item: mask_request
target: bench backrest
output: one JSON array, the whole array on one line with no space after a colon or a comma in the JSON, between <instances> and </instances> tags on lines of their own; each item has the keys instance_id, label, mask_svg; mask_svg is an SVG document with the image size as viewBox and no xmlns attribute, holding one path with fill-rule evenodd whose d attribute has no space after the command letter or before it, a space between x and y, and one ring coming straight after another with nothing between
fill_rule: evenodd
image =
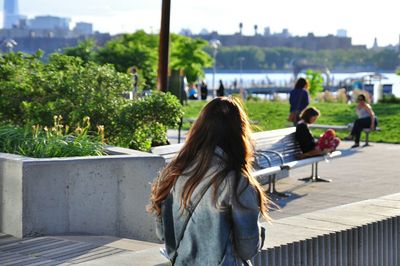
<instances>
[{"instance_id":1,"label":"bench backrest","mask_svg":"<svg viewBox=\"0 0 400 266\"><path fill-rule=\"evenodd\" d=\"M295 161L297 156L302 153L300 147L298 143L295 139L295 132L297 128L293 127L281 129L268 131L254 133L253 138L255 141L256 149L258 152L262 152L268 150L277 152L281 154L283 158L284 163ZM264 156L257 156L259 167L265 168L265 167L278 165L282 164L280 157L271 153L265 152L264 154L268 156L271 161L270 163Z\"/></svg>"},{"instance_id":2,"label":"bench backrest","mask_svg":"<svg viewBox=\"0 0 400 266\"><path fill-rule=\"evenodd\" d=\"M301 153L300 147L295 139L295 127L280 129L254 133L253 132L253 137L257 151L272 150L281 153L283 157L285 163L296 160L296 156ZM176 144L154 147L151 150L152 153L165 157L167 163L171 161L179 152L183 145L183 143L179 143L181 144ZM263 156L258 156L258 162L259 166L256 165L256 168L264 168L269 166L280 165L281 163L280 159L277 155L271 154L267 154L271 163Z\"/></svg>"}]
</instances>

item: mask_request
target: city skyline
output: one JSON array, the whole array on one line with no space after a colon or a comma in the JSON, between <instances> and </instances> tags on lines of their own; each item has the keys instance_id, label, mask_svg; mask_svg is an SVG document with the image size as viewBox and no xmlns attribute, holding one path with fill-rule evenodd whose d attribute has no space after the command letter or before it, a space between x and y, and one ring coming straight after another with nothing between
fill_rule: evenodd
<instances>
[{"instance_id":1,"label":"city skyline","mask_svg":"<svg viewBox=\"0 0 400 266\"><path fill-rule=\"evenodd\" d=\"M235 3L225 0L216 1L204 0L200 2L194 1L172 0L171 9L171 31L177 33L184 28L188 28L194 33L198 33L203 29L210 31L216 31L220 34L232 34L239 31L239 22L243 22L243 35L254 35L254 25L258 25L258 32L262 34L265 27L269 27L272 33L277 33L287 28L293 36L304 36L311 32L318 36L335 35L338 29L346 29L348 37L352 38L353 44L365 44L370 48L377 37L379 46L398 45L400 32L393 31L393 22L397 15L393 3L388 0L381 0L378 4L369 0L356 5L352 2L341 0L334 2L311 0L306 0L299 2L284 0L278 2L270 3L260 0L249 0L244 4ZM87 0L83 1L71 0L66 3L60 0L19 0L19 6L20 14L26 15L30 18L40 15L52 15L72 18L73 23L81 21L93 23L95 31L115 33L132 32L142 28L147 32L158 32L160 27L161 1L119 0L110 1L106 0ZM3 9L0 15L3 16Z\"/></svg>"}]
</instances>

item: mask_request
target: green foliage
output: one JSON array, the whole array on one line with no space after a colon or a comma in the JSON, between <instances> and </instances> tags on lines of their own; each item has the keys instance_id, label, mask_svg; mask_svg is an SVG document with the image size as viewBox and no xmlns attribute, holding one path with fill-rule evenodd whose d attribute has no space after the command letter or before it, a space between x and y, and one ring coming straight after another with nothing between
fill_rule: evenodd
<instances>
[{"instance_id":1,"label":"green foliage","mask_svg":"<svg viewBox=\"0 0 400 266\"><path fill-rule=\"evenodd\" d=\"M78 127L73 131L69 133L69 127L61 123L61 116L54 116L54 124L51 128L43 127L38 125L21 127L8 124L4 125L0 125L0 151L3 152L38 158L60 157L83 156L93 156L104 155L101 129L98 136L89 135L88 132L90 125L89 119L85 118L83 122L83 127Z\"/></svg>"},{"instance_id":2,"label":"green foliage","mask_svg":"<svg viewBox=\"0 0 400 266\"><path fill-rule=\"evenodd\" d=\"M310 63L324 65L331 69L352 70L370 70L374 69L381 70L394 70L399 64L399 55L395 50L389 49L385 49L377 51L359 48L342 50L343 49L314 51L285 47L275 47L267 48L247 46L240 46L228 47L221 47L217 57L218 69L239 69L238 57L246 57L242 69L262 69L279 70L290 69L292 61L298 59L307 59ZM207 52L211 55L213 50L207 48Z\"/></svg>"},{"instance_id":3,"label":"green foliage","mask_svg":"<svg viewBox=\"0 0 400 266\"><path fill-rule=\"evenodd\" d=\"M306 73L307 79L309 83L309 90L310 94L312 97L316 96L318 92L322 92L324 90L323 85L324 81L320 71L307 70Z\"/></svg>"},{"instance_id":4,"label":"green foliage","mask_svg":"<svg viewBox=\"0 0 400 266\"><path fill-rule=\"evenodd\" d=\"M131 66L136 66L141 74L140 79L143 79L144 83L142 86L155 89L157 69L158 47L158 35L154 34L147 34L143 31L138 31L132 34L124 34L107 42L104 47L99 48L95 58L97 63L102 64L113 64L118 72L126 73Z\"/></svg>"},{"instance_id":5,"label":"green foliage","mask_svg":"<svg viewBox=\"0 0 400 266\"><path fill-rule=\"evenodd\" d=\"M399 66L400 61L399 54L396 49L384 49L376 52L372 57L373 61L375 62L375 66L379 69L386 70L392 70Z\"/></svg>"},{"instance_id":6,"label":"green foliage","mask_svg":"<svg viewBox=\"0 0 400 266\"><path fill-rule=\"evenodd\" d=\"M136 101L126 104L123 108L118 123L120 126L120 132L118 133L116 142L131 148L143 150L149 150L151 146L167 144L166 133L167 128L173 128L177 126L183 114L182 107L178 99L170 93L155 92L151 95L141 98Z\"/></svg>"},{"instance_id":7,"label":"green foliage","mask_svg":"<svg viewBox=\"0 0 400 266\"><path fill-rule=\"evenodd\" d=\"M67 124L75 125L85 116L90 116L94 126L101 124L107 128L108 134L112 134L111 129L116 126L111 121L115 121L121 106L127 101L121 97L122 93L130 89L130 78L127 74L117 73L111 65L100 66L92 62L85 63L79 58L58 54L52 54L46 64L41 62L37 57L20 53L16 54L10 53L1 56L0 75L0 92L2 96L0 100L0 111L3 120L11 122L16 125L33 124L40 124L49 127L53 122L54 115L62 115Z\"/></svg>"},{"instance_id":8,"label":"green foliage","mask_svg":"<svg viewBox=\"0 0 400 266\"><path fill-rule=\"evenodd\" d=\"M242 65L242 69L257 69L264 68L265 63L264 61L265 57L265 53L263 49L258 47L250 46L242 46L238 47L222 47L218 53L217 58L217 68L234 69L240 69L240 62L239 58L244 58ZM212 53L212 49L207 49L207 52Z\"/></svg>"},{"instance_id":9,"label":"green foliage","mask_svg":"<svg viewBox=\"0 0 400 266\"><path fill-rule=\"evenodd\" d=\"M94 61L96 53L95 52L95 41L92 39L86 39L78 44L76 47L68 47L64 49L64 54L70 56L78 57L80 58L85 62Z\"/></svg>"},{"instance_id":10,"label":"green foliage","mask_svg":"<svg viewBox=\"0 0 400 266\"><path fill-rule=\"evenodd\" d=\"M204 77L204 68L212 65L212 59L203 49L209 44L205 41L200 39L193 39L183 36L171 34L171 41L170 65L172 69L184 69L185 74L189 83L194 83L200 76L200 78Z\"/></svg>"},{"instance_id":11,"label":"green foliage","mask_svg":"<svg viewBox=\"0 0 400 266\"><path fill-rule=\"evenodd\" d=\"M286 102L279 102L261 101L257 102L251 101L246 101L245 106L250 120L259 121L259 125L253 127L253 131L262 131L283 128L291 125L287 122L287 118L289 110L289 104ZM376 104L371 106L378 117L379 127L383 130L380 132L372 132L370 135L370 141L393 143L400 143L400 136L398 133L398 128L400 124L400 111L399 104ZM355 104L350 105L342 103L322 103L318 102L312 104L321 111L321 116L316 123L322 124L337 125L345 125L354 121L357 117L355 111ZM205 101L189 101L188 105L184 106L185 118L197 118L201 109L207 102ZM342 139L349 132L337 132ZM323 131L313 130L314 135L318 136ZM183 128L189 128L189 122Z\"/></svg>"},{"instance_id":12,"label":"green foliage","mask_svg":"<svg viewBox=\"0 0 400 266\"><path fill-rule=\"evenodd\" d=\"M134 66L137 68L139 76L139 89L143 88L154 89L156 84L157 66L159 39L158 35L154 34L147 34L142 30L131 34L124 34L109 41L102 47L95 48L95 43L91 40L86 40L82 42L75 47L65 48L64 53L71 56L79 57L85 62L93 61L99 64L110 64L114 65L117 71L124 73L130 73L130 69ZM174 34L171 34L170 57L170 65L172 69L184 69L186 75L189 82L193 82L204 75L203 69L212 65L212 58L203 50L208 44L205 40L191 38Z\"/></svg>"},{"instance_id":13,"label":"green foliage","mask_svg":"<svg viewBox=\"0 0 400 266\"><path fill-rule=\"evenodd\" d=\"M85 63L78 57L74 57L58 54L52 54L46 64L40 61L40 55L29 55L21 53L0 55L0 121L22 126L28 124L38 124L49 127L53 124L53 117L60 114L69 125L76 125L87 115L91 120L91 131L96 131L98 125L102 125L105 129L105 140L115 145L144 150L148 150L151 145L166 144L166 128L176 126L177 122L182 115L181 107L177 98L169 94L157 93L133 102L123 98L122 94L131 89L131 79L130 75L118 72L110 65L101 66L91 61Z\"/></svg>"},{"instance_id":14,"label":"green foliage","mask_svg":"<svg viewBox=\"0 0 400 266\"><path fill-rule=\"evenodd\" d=\"M384 94L382 99L379 100L379 103L395 103L400 104L400 98L397 98L395 95L391 94L388 95Z\"/></svg>"}]
</instances>

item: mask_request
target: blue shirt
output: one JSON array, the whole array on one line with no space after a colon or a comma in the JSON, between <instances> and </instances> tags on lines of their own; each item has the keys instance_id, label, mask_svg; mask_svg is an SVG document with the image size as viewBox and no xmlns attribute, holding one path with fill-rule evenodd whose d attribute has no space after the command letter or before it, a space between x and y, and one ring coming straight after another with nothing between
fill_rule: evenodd
<instances>
[{"instance_id":1,"label":"blue shirt","mask_svg":"<svg viewBox=\"0 0 400 266\"><path fill-rule=\"evenodd\" d=\"M298 112L300 112L306 108L309 104L309 95L307 90L305 89L293 89L290 93L289 101L290 103L290 112L300 111Z\"/></svg>"}]
</instances>

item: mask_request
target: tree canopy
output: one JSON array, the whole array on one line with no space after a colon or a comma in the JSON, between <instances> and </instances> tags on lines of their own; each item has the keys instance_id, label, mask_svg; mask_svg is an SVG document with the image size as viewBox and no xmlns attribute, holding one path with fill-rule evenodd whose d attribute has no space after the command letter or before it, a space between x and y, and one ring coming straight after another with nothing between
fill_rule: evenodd
<instances>
[{"instance_id":1,"label":"tree canopy","mask_svg":"<svg viewBox=\"0 0 400 266\"><path fill-rule=\"evenodd\" d=\"M87 40L80 43L75 47L65 48L64 53L71 56L80 57L84 62L93 61L99 64L110 64L114 65L117 71L125 73L132 67L137 68L141 78L140 87L155 88L156 83L159 40L158 34L148 34L141 30L134 33L120 35L109 41L103 47L97 47L93 41ZM199 77L204 77L204 68L208 67L212 65L212 58L203 49L208 45L207 41L199 39L195 39L175 34L171 34L170 59L170 67L173 69L183 69L189 82L194 82Z\"/></svg>"}]
</instances>

